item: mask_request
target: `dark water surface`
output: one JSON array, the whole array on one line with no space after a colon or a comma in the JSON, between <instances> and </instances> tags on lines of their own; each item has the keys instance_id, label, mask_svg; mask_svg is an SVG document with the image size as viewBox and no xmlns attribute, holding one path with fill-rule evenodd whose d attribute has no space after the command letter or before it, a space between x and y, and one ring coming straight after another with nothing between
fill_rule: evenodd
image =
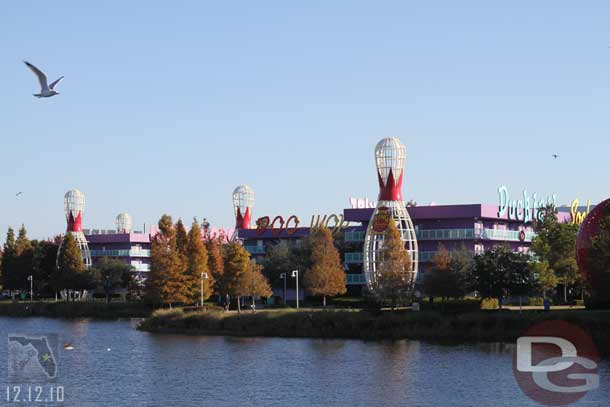
<instances>
[{"instance_id":1,"label":"dark water surface","mask_svg":"<svg viewBox=\"0 0 610 407\"><path fill-rule=\"evenodd\" d=\"M69 321L39 318L20 319L0 318L0 377L2 396L0 405L118 406L297 406L538 406L521 392L512 373L512 346L499 344L443 346L416 341L365 342L356 340L338 340L212 337L150 334L135 330L136 321ZM7 379L8 354L7 333L52 333L59 333L60 343L72 343L75 349L67 352L60 345L58 386L64 386L65 400L62 404L36 403L7 403L6 398ZM610 406L610 364L605 360L601 365L601 385L574 406Z\"/></svg>"}]
</instances>

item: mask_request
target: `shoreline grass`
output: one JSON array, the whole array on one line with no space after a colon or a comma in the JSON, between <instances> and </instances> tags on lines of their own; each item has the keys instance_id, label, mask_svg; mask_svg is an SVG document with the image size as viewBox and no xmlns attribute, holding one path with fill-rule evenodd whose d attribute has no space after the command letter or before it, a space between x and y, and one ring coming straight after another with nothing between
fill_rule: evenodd
<instances>
[{"instance_id":1,"label":"shoreline grass","mask_svg":"<svg viewBox=\"0 0 610 407\"><path fill-rule=\"evenodd\" d=\"M527 311L522 313L512 311L487 311L458 314L446 314L435 311L414 312L410 311L326 310L280 310L234 313L227 313L216 310L193 311L175 310L157 310L139 325L138 329L154 333L275 337L330 338L371 340L392 339L409 339L443 343L492 342L505 342L514 343L519 336L533 324L546 320L562 320L579 326L591 335L604 355L610 356L610 311L594 311L572 310L548 312Z\"/></svg>"}]
</instances>

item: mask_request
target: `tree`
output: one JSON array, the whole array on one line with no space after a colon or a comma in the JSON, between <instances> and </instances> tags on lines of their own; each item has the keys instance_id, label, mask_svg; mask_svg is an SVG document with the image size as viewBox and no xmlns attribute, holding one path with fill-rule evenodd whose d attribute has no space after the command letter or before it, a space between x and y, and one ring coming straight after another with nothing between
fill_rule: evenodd
<instances>
[{"instance_id":1,"label":"tree","mask_svg":"<svg viewBox=\"0 0 610 407\"><path fill-rule=\"evenodd\" d=\"M470 291L471 283L472 254L463 247L459 251L448 252L443 244L439 244L439 249L433 259L433 264L429 272L424 275L424 291L432 297L436 296L441 297L443 301L447 298L455 298L462 297Z\"/></svg>"},{"instance_id":2,"label":"tree","mask_svg":"<svg viewBox=\"0 0 610 407\"><path fill-rule=\"evenodd\" d=\"M188 244L188 238L186 230L184 225L181 219L178 219L175 226L176 244L177 251L182 255L186 255L187 248Z\"/></svg>"},{"instance_id":3,"label":"tree","mask_svg":"<svg viewBox=\"0 0 610 407\"><path fill-rule=\"evenodd\" d=\"M27 232L23 223L20 229L19 228L18 236L15 242L15 255L19 256L27 251L32 249L32 245L27 236Z\"/></svg>"},{"instance_id":4,"label":"tree","mask_svg":"<svg viewBox=\"0 0 610 407\"><path fill-rule=\"evenodd\" d=\"M266 275L274 286L279 286L281 283L280 275L283 273L287 273L295 269L291 254L291 248L286 240L283 240L267 247L266 253L263 264L263 268Z\"/></svg>"},{"instance_id":5,"label":"tree","mask_svg":"<svg viewBox=\"0 0 610 407\"><path fill-rule=\"evenodd\" d=\"M424 292L431 297L437 296L442 298L443 302L447 297L451 297L456 283L454 276L450 269L451 261L451 255L442 243L440 243L438 250L434 255L431 269L424 276Z\"/></svg>"},{"instance_id":6,"label":"tree","mask_svg":"<svg viewBox=\"0 0 610 407\"><path fill-rule=\"evenodd\" d=\"M15 236L14 231L10 226L7 231L5 242L3 248L3 253L0 272L0 276L2 279L2 284L3 288L11 290L12 283L11 278L15 257L15 249L16 251L15 242Z\"/></svg>"},{"instance_id":7,"label":"tree","mask_svg":"<svg viewBox=\"0 0 610 407\"><path fill-rule=\"evenodd\" d=\"M239 302L239 297L244 296L249 296L252 300L252 309L254 312L255 306L255 297L267 297L273 294L269 283L262 273L262 266L258 264L252 258L246 271L246 272L240 274L237 279L235 292L238 296L238 304Z\"/></svg>"},{"instance_id":8,"label":"tree","mask_svg":"<svg viewBox=\"0 0 610 407\"><path fill-rule=\"evenodd\" d=\"M72 298L72 292L93 288L94 286L94 281L91 274L86 270L81 253L75 238L71 232L67 232L62 245L59 251L57 262L58 267L53 278L53 284L55 291L59 291L68 290L68 299Z\"/></svg>"},{"instance_id":9,"label":"tree","mask_svg":"<svg viewBox=\"0 0 610 407\"><path fill-rule=\"evenodd\" d=\"M15 248L14 252L13 265L10 276L8 288L12 290L29 290L30 286L29 279L33 272L33 265L34 255L32 243L27 237L27 232L23 223L20 229L19 228L18 236L15 242Z\"/></svg>"},{"instance_id":10,"label":"tree","mask_svg":"<svg viewBox=\"0 0 610 407\"><path fill-rule=\"evenodd\" d=\"M222 253L222 247L218 238L211 238L206 241L206 247L208 255L208 266L213 284L214 293L219 296L219 304L222 299L222 295L227 293L223 286L224 280L224 261Z\"/></svg>"},{"instance_id":11,"label":"tree","mask_svg":"<svg viewBox=\"0 0 610 407\"><path fill-rule=\"evenodd\" d=\"M407 250L405 248L395 222L390 222L384 236L383 245L380 255L380 262L376 274L376 278L372 288L380 303L386 302L390 302L393 310L398 303L407 300L412 294L413 288L415 283L413 273L410 272L412 265L412 261Z\"/></svg>"},{"instance_id":12,"label":"tree","mask_svg":"<svg viewBox=\"0 0 610 407\"><path fill-rule=\"evenodd\" d=\"M537 235L533 240L531 248L538 257L540 261L546 262L550 271L557 277L556 282L563 284L564 302L568 302L568 287L578 286L581 280L576 261L576 238L578 230L578 226L573 224L558 222L556 210L552 204L544 209L545 215L542 221L536 224L536 229Z\"/></svg>"},{"instance_id":13,"label":"tree","mask_svg":"<svg viewBox=\"0 0 610 407\"><path fill-rule=\"evenodd\" d=\"M238 311L241 310L240 306L241 288L239 283L242 277L242 275L248 272L250 265L250 255L240 243L232 242L226 246L224 257L224 269L223 282L222 286L225 293L237 297Z\"/></svg>"},{"instance_id":14,"label":"tree","mask_svg":"<svg viewBox=\"0 0 610 407\"><path fill-rule=\"evenodd\" d=\"M185 303L189 301L189 289L183 267L184 263L177 249L177 244L176 231L172 223L171 216L164 214L158 222L159 229L159 233L152 238L151 245L151 269L146 283L145 294L147 301L158 304L168 304L171 309L172 304L179 303Z\"/></svg>"},{"instance_id":15,"label":"tree","mask_svg":"<svg viewBox=\"0 0 610 407\"><path fill-rule=\"evenodd\" d=\"M93 269L93 273L97 284L105 293L107 303L110 303L113 295L118 288L127 288L131 285L133 277L133 267L123 261L106 257L102 257L97 263Z\"/></svg>"},{"instance_id":16,"label":"tree","mask_svg":"<svg viewBox=\"0 0 610 407\"><path fill-rule=\"evenodd\" d=\"M195 218L187 237L186 255L187 261L186 273L190 294L190 298L193 303L197 302L203 294L203 301L209 298L212 293L213 281L213 277L209 271L208 264L208 256L207 251L202 239L201 230ZM203 293L201 283L202 275L207 277L203 279Z\"/></svg>"},{"instance_id":17,"label":"tree","mask_svg":"<svg viewBox=\"0 0 610 407\"><path fill-rule=\"evenodd\" d=\"M345 273L341 264L339 252L334 246L331 231L325 227L320 228L316 228L310 236L311 256L311 267L304 272L303 283L305 287L312 295L316 296L321 295L323 298L323 305L326 306L326 296L343 295L346 291L346 280Z\"/></svg>"},{"instance_id":18,"label":"tree","mask_svg":"<svg viewBox=\"0 0 610 407\"><path fill-rule=\"evenodd\" d=\"M467 249L465 245L462 245L460 249L452 252L451 256L450 269L455 275L455 281L456 285L454 289L454 297L463 297L473 291L473 281L472 270L474 262L473 253Z\"/></svg>"},{"instance_id":19,"label":"tree","mask_svg":"<svg viewBox=\"0 0 610 407\"><path fill-rule=\"evenodd\" d=\"M557 287L559 280L554 271L549 267L549 263L546 261L539 262L534 262L530 264L530 267L534 277L537 280L539 288L542 292L543 298L546 298L548 292L553 290Z\"/></svg>"},{"instance_id":20,"label":"tree","mask_svg":"<svg viewBox=\"0 0 610 407\"><path fill-rule=\"evenodd\" d=\"M527 295L534 291L535 281L529 263L529 257L522 253L515 253L511 252L510 248L503 246L497 246L475 257L473 269L474 287L483 297L492 298L497 298L501 309L504 298L511 295Z\"/></svg>"},{"instance_id":21,"label":"tree","mask_svg":"<svg viewBox=\"0 0 610 407\"><path fill-rule=\"evenodd\" d=\"M598 303L606 305L610 305L610 207L606 207L601 217L599 232L592 240L592 245L587 254L588 258L588 282L592 292L593 300Z\"/></svg>"},{"instance_id":22,"label":"tree","mask_svg":"<svg viewBox=\"0 0 610 407\"><path fill-rule=\"evenodd\" d=\"M59 249L59 245L52 241L46 240L47 241L32 242L34 255L33 258L34 291L41 296L50 296L55 292L52 279L56 272L57 253Z\"/></svg>"}]
</instances>

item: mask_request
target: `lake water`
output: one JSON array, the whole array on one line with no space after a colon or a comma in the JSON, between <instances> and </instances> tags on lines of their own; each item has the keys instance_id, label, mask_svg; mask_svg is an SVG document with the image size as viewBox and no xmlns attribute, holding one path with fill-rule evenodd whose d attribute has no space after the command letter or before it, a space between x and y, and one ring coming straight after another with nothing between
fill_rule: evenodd
<instances>
[{"instance_id":1,"label":"lake water","mask_svg":"<svg viewBox=\"0 0 610 407\"><path fill-rule=\"evenodd\" d=\"M283 406L538 406L521 392L512 373L512 346L496 344L452 346L443 346L416 341L367 342L355 340L337 340L215 337L151 334L135 330L135 321L68 321L39 318L22 319L0 318L0 351L1 389L5 394L0 400L0 405L30 405L26 403L6 403L6 387L17 385L8 381L8 333L58 333L60 344L71 343L75 350L59 349L57 386L64 387L64 402L59 404L35 403L31 405L100 406ZM601 385L574 406L610 406L610 364L605 360L601 365Z\"/></svg>"}]
</instances>

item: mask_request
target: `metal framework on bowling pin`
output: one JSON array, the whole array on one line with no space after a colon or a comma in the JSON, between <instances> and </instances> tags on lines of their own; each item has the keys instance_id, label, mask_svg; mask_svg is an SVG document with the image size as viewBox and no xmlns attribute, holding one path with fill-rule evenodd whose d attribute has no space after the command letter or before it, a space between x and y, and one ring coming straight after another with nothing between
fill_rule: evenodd
<instances>
[{"instance_id":1,"label":"metal framework on bowling pin","mask_svg":"<svg viewBox=\"0 0 610 407\"><path fill-rule=\"evenodd\" d=\"M233 192L233 203L236 221L235 230L231 240L235 240L238 236L238 229L251 229L251 225L254 203L254 191L249 185L239 185Z\"/></svg>"},{"instance_id":2,"label":"metal framework on bowling pin","mask_svg":"<svg viewBox=\"0 0 610 407\"><path fill-rule=\"evenodd\" d=\"M390 221L394 221L412 261L412 266L410 272L414 281L418 271L418 247L416 233L402 196L402 186L406 156L406 148L399 138L385 138L377 143L375 150L375 159L380 190L378 202L367 229L365 237L363 258L364 262L364 274L368 289L372 290L377 278L377 271L381 261L381 254L385 232Z\"/></svg>"},{"instance_id":3,"label":"metal framework on bowling pin","mask_svg":"<svg viewBox=\"0 0 610 407\"><path fill-rule=\"evenodd\" d=\"M92 263L89 248L84 234L82 230L82 221L85 204L85 196L79 189L73 189L66 192L64 199L64 207L67 224L67 232L72 233L80 250L84 265L88 269L90 268ZM57 266L59 266L59 255L64 242L65 236L60 245L57 258Z\"/></svg>"}]
</instances>

